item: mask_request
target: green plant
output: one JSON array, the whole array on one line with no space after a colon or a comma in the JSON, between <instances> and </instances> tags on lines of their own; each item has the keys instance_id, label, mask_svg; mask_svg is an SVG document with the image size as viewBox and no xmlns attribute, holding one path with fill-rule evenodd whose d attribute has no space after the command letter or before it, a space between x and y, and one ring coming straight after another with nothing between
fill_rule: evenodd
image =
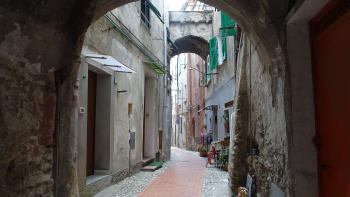
<instances>
[{"instance_id":1,"label":"green plant","mask_svg":"<svg viewBox=\"0 0 350 197\"><path fill-rule=\"evenodd\" d=\"M229 156L229 151L228 149L224 149L220 151L219 161L220 165L222 168L226 168L228 164Z\"/></svg>"},{"instance_id":2,"label":"green plant","mask_svg":"<svg viewBox=\"0 0 350 197\"><path fill-rule=\"evenodd\" d=\"M229 121L229 115L225 113L222 117L224 121L224 123L228 123Z\"/></svg>"},{"instance_id":3,"label":"green plant","mask_svg":"<svg viewBox=\"0 0 350 197\"><path fill-rule=\"evenodd\" d=\"M203 153L205 152L206 154L208 152L208 148L204 146L201 146L198 148L198 152Z\"/></svg>"}]
</instances>

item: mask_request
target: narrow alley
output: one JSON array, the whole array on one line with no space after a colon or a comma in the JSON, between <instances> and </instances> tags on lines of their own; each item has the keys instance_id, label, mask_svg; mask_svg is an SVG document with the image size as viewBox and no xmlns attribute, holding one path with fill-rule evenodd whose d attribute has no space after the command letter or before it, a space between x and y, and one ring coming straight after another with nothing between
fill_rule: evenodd
<instances>
[{"instance_id":1,"label":"narrow alley","mask_svg":"<svg viewBox=\"0 0 350 197\"><path fill-rule=\"evenodd\" d=\"M0 0L0 197L237 197L350 197L350 42L350 0L51 0Z\"/></svg>"},{"instance_id":2,"label":"narrow alley","mask_svg":"<svg viewBox=\"0 0 350 197\"><path fill-rule=\"evenodd\" d=\"M198 156L197 152L188 151L178 148L172 147L171 152L171 160L166 163L162 168L154 172L140 172L124 180L119 183L109 187L96 194L95 197L131 197L135 196L144 197L177 197L181 196L186 197L197 197L201 196L205 197L224 196L228 196L228 173L224 171L216 169L214 166L206 167L206 158L202 158Z\"/></svg>"}]
</instances>

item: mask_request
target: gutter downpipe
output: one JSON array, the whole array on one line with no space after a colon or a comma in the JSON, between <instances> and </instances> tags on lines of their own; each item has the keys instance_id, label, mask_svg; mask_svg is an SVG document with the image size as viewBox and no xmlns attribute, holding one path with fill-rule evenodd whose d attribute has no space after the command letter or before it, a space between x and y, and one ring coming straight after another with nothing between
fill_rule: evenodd
<instances>
[{"instance_id":1,"label":"gutter downpipe","mask_svg":"<svg viewBox=\"0 0 350 197\"><path fill-rule=\"evenodd\" d=\"M163 104L162 109L163 113L162 118L163 116L162 126L162 130L163 130L162 134L163 136L161 136L163 139L162 149L164 149L165 146L163 144L166 144L166 138L164 141L164 136L166 136L167 136L168 127L167 122L168 114L166 114L167 108L166 110L165 105L168 105L167 100L168 102L167 92L166 90L168 83L167 77L168 79L168 72L164 75L163 76L163 92L164 97L163 100ZM163 0L163 31L164 51L164 64L166 68L166 70L170 71L170 68L168 68L168 56L167 51L168 53L167 46L168 37L167 32L166 23L165 18L166 20L165 13L165 4L167 1L168 0ZM167 153L163 153L163 150L161 150L163 155ZM170 100L170 104L171 106L171 102ZM166 147L165 151L167 149ZM167 128L164 127L166 126Z\"/></svg>"},{"instance_id":2,"label":"gutter downpipe","mask_svg":"<svg viewBox=\"0 0 350 197\"><path fill-rule=\"evenodd\" d=\"M163 0L163 30L164 48L164 64L167 70L169 70L171 69L168 69L167 56L167 34L165 18L165 6L166 0ZM167 82L168 73L165 75L163 75L163 94L164 94L162 110L163 112L163 119L164 119L165 111L165 104L167 96L166 94ZM166 119L162 121L162 127L163 131L165 131L164 125L166 125L165 121L167 120ZM162 133L164 134L164 132Z\"/></svg>"},{"instance_id":3,"label":"gutter downpipe","mask_svg":"<svg viewBox=\"0 0 350 197\"><path fill-rule=\"evenodd\" d=\"M176 69L177 75L176 73L177 78L176 76L177 84L177 96L179 96L179 61L180 53L177 57L177 65ZM179 130L177 133L177 147L179 147ZM178 105L178 97L176 100L176 108ZM180 124L178 129L182 128L182 122L181 120L181 126Z\"/></svg>"}]
</instances>

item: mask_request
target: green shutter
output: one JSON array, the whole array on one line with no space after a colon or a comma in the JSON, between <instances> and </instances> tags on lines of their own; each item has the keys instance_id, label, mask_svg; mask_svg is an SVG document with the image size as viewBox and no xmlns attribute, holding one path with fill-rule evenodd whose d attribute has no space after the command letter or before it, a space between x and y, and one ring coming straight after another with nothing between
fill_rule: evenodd
<instances>
[{"instance_id":1,"label":"green shutter","mask_svg":"<svg viewBox=\"0 0 350 197\"><path fill-rule=\"evenodd\" d=\"M222 36L222 51L224 59L227 59L227 42L226 37Z\"/></svg>"},{"instance_id":2,"label":"green shutter","mask_svg":"<svg viewBox=\"0 0 350 197\"><path fill-rule=\"evenodd\" d=\"M236 23L233 19L229 18L231 17L229 16L224 12L222 10L221 15L221 28L227 28L234 27Z\"/></svg>"},{"instance_id":3,"label":"green shutter","mask_svg":"<svg viewBox=\"0 0 350 197\"><path fill-rule=\"evenodd\" d=\"M217 69L218 61L218 52L217 43L217 39L216 37L212 37L210 40L209 44L210 54L210 69L207 71L211 71L215 69L216 67Z\"/></svg>"},{"instance_id":4,"label":"green shutter","mask_svg":"<svg viewBox=\"0 0 350 197\"><path fill-rule=\"evenodd\" d=\"M222 10L221 15L221 25L220 34L222 38L222 50L224 58L225 60L227 57L227 42L226 37L229 36L236 36L236 32L235 28L236 22L232 19L224 12Z\"/></svg>"}]
</instances>

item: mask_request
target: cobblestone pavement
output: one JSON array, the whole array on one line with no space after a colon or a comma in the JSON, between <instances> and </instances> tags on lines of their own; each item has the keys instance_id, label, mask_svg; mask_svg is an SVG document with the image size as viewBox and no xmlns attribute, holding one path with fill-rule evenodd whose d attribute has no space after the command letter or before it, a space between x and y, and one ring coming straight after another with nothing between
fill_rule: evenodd
<instances>
[{"instance_id":1,"label":"cobblestone pavement","mask_svg":"<svg viewBox=\"0 0 350 197\"><path fill-rule=\"evenodd\" d=\"M229 196L228 177L228 172L212 167L207 167L209 168L205 168L204 174L203 189L203 197L227 197Z\"/></svg>"},{"instance_id":2,"label":"cobblestone pavement","mask_svg":"<svg viewBox=\"0 0 350 197\"><path fill-rule=\"evenodd\" d=\"M143 192L148 184L158 176L164 172L170 166L168 165L172 162L168 162L164 164L162 168L156 171L152 172L139 172L132 176L127 178L122 181L103 190L95 195L95 197L136 197L138 193Z\"/></svg>"},{"instance_id":3,"label":"cobblestone pavement","mask_svg":"<svg viewBox=\"0 0 350 197\"><path fill-rule=\"evenodd\" d=\"M199 157L197 152L188 151L176 148L172 148L171 161L164 164L162 168L154 172L140 172L114 185L109 187L95 195L95 197L159 197L216 197L223 197L228 196L228 173L211 167L205 168L205 159Z\"/></svg>"},{"instance_id":4,"label":"cobblestone pavement","mask_svg":"<svg viewBox=\"0 0 350 197\"><path fill-rule=\"evenodd\" d=\"M183 150L176 148L172 148L172 164L164 173L159 176L148 186L147 186L146 190L138 195L140 197L201 197L202 193L202 184L203 176L205 165L205 160L193 152Z\"/></svg>"}]
</instances>

